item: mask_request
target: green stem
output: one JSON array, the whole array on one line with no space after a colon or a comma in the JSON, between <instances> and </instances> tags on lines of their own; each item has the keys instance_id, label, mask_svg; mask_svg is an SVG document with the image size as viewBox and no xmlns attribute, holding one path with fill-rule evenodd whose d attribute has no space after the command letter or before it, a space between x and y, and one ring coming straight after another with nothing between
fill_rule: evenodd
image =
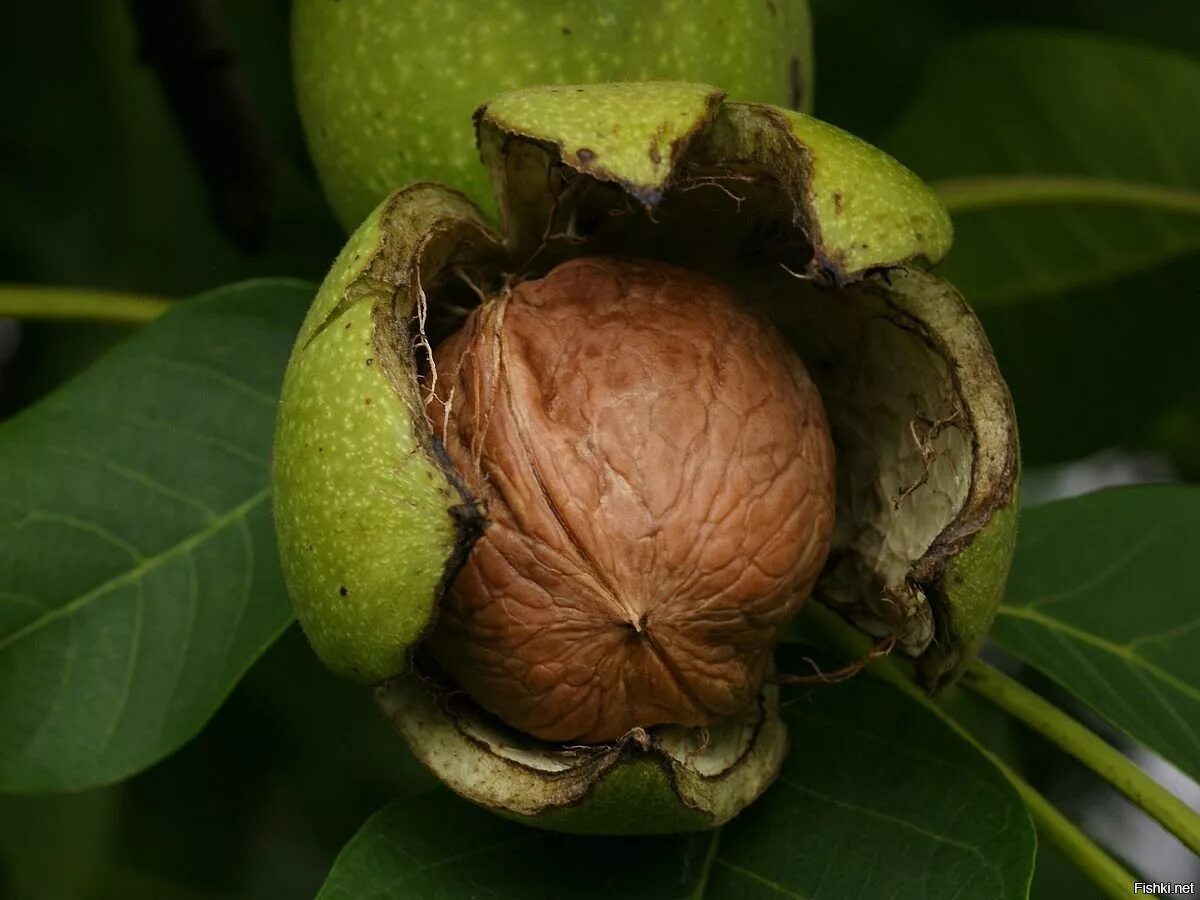
<instances>
[{"instance_id":1,"label":"green stem","mask_svg":"<svg viewBox=\"0 0 1200 900\"><path fill-rule=\"evenodd\" d=\"M955 213L1000 207L1071 203L1129 205L1168 212L1200 215L1200 193L1179 188L1098 178L1030 175L944 179L933 182L932 186L950 212Z\"/></svg>"},{"instance_id":2,"label":"green stem","mask_svg":"<svg viewBox=\"0 0 1200 900\"><path fill-rule=\"evenodd\" d=\"M171 305L163 298L89 289L42 286L4 285L0 287L0 317L47 320L83 320L123 324L143 324L157 318Z\"/></svg>"},{"instance_id":3,"label":"green stem","mask_svg":"<svg viewBox=\"0 0 1200 900\"><path fill-rule=\"evenodd\" d=\"M1050 841L1102 891L1111 898L1127 898L1136 878L1054 807L1030 784L985 746L948 712L935 702L912 680L912 664L894 654L874 661L866 671L888 682L922 705L975 747L1007 777L1021 796L1041 835ZM872 645L869 637L849 625L836 614L814 602L805 606L805 619L837 648L853 658L862 658Z\"/></svg>"},{"instance_id":4,"label":"green stem","mask_svg":"<svg viewBox=\"0 0 1200 900\"><path fill-rule=\"evenodd\" d=\"M1078 760L1110 784L1162 825L1195 853L1200 854L1200 817L1184 803L1147 775L1125 756L1083 725L1032 691L980 660L975 660L967 667L962 684L1016 718Z\"/></svg>"}]
</instances>

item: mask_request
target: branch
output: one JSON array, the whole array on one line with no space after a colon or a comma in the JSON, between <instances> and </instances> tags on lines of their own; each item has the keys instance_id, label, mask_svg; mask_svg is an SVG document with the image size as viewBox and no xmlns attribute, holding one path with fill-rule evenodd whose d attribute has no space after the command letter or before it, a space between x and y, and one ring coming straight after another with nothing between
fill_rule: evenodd
<instances>
[{"instance_id":1,"label":"branch","mask_svg":"<svg viewBox=\"0 0 1200 900\"><path fill-rule=\"evenodd\" d=\"M171 304L163 298L80 288L13 285L1 285L0 290L0 317L59 321L82 320L121 324L144 324L156 318L168 309Z\"/></svg>"},{"instance_id":2,"label":"branch","mask_svg":"<svg viewBox=\"0 0 1200 900\"><path fill-rule=\"evenodd\" d=\"M161 87L205 183L219 224L242 250L253 251L262 246L269 224L274 192L275 153L255 103L236 64L236 56L217 0L130 0L138 37L140 59L156 71Z\"/></svg>"},{"instance_id":3,"label":"branch","mask_svg":"<svg viewBox=\"0 0 1200 900\"><path fill-rule=\"evenodd\" d=\"M1148 776L1129 759L1079 722L1032 691L980 660L975 660L968 666L962 684L1002 709L1082 763L1127 797L1195 852L1200 855L1200 817L1180 800Z\"/></svg>"}]
</instances>

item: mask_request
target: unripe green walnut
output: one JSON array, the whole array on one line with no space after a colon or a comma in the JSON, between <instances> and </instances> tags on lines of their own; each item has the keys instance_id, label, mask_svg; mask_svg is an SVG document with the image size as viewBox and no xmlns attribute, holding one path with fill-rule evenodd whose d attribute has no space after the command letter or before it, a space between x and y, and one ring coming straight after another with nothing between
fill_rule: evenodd
<instances>
[{"instance_id":1,"label":"unripe green walnut","mask_svg":"<svg viewBox=\"0 0 1200 900\"><path fill-rule=\"evenodd\" d=\"M417 181L433 181L458 189L487 210L493 200L486 172L479 162L470 116L481 103L499 93L529 85L634 80L694 80L722 84L733 97L809 110L812 80L811 30L806 0L767 0L743 3L726 0L607 0L597 3L564 3L559 0L295 0L293 7L293 53L296 90L308 144L327 195L346 228L354 228L389 191Z\"/></svg>"},{"instance_id":2,"label":"unripe green walnut","mask_svg":"<svg viewBox=\"0 0 1200 900\"><path fill-rule=\"evenodd\" d=\"M655 374L690 365L721 348L721 334L695 343L695 353L641 343L661 323L642 298L587 289L517 328L522 348L487 365L486 354L508 348L503 327L490 329L498 343L467 337L503 303L575 271L629 279L626 267L717 288L732 309L735 296L773 325L747 340L776 348L746 390L769 390L803 361L820 395L837 459L834 526L811 595L872 635L891 634L931 691L951 681L974 654L995 613L1014 545L1018 457L1011 403L979 323L953 287L923 271L950 248L950 220L930 190L894 160L843 132L803 115L765 105L730 102L705 85L657 83L528 89L496 98L478 114L479 146L497 190L502 235L462 196L434 185L418 184L390 196L353 235L312 304L285 375L275 454L275 513L284 572L306 635L327 665L374 685L378 702L421 760L462 796L533 825L592 833L668 832L718 826L752 802L776 776L787 746L776 694L756 661L796 602L781 583L804 595L823 550L784 553L769 566L781 579L754 585L715 583L712 593L736 609L719 641L694 643L686 659L713 665L703 696L676 704L685 677L632 679L645 702L615 705L617 717L585 695L578 721L553 706L581 683L609 686L608 655L593 659L595 615L571 646L542 645L496 680L505 663L487 654L522 652L504 630L514 619L490 602L511 586L497 570L472 601L467 581L496 545L517 546L535 568L511 575L526 589L554 594L540 610L553 637L585 591L560 589L548 571L570 575L563 546L619 549L587 576L632 565L639 575L607 596L624 600L679 574L669 555L638 561L638 533L650 520L574 510L604 477L631 476L643 502L675 489L655 472L662 459L620 462L621 439L635 449L655 423L649 414L610 422L598 415L622 390L587 352L595 322L581 336L556 313L587 320L607 303L619 311L606 326L630 320L627 343ZM759 523L802 501L802 481L821 497L822 465L800 478L776 478L790 463L767 454L771 463L725 496L730 508L748 511L745 552L730 555L734 574L764 558ZM544 420L521 432L537 474L505 457L504 420L546 410L590 415L560 434ZM490 371L527 400L481 428L474 411ZM821 438L778 439L808 415L794 396L765 443L801 456ZM724 453L735 477L745 463L718 432L703 431L704 453ZM703 546L687 529L707 520L661 518L680 547ZM453 623L475 599L493 636ZM605 541L564 542L560 526L604 528ZM707 464L677 483L701 497L704 478L721 469ZM704 602L683 608L684 633L706 623ZM732 417L749 417L754 400L732 392ZM439 385L420 379L434 345ZM487 715L459 684L515 724ZM716 419L725 413L715 393L703 413ZM559 362L535 359L547 347L563 351ZM747 652L708 657L715 645ZM811 527L808 541L824 542L824 528ZM588 402L565 402L582 389Z\"/></svg>"}]
</instances>

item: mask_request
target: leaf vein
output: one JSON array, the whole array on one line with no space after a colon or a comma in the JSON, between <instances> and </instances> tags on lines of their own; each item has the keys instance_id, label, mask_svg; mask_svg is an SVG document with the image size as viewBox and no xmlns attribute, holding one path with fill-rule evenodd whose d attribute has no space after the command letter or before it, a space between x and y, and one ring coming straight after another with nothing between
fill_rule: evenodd
<instances>
[{"instance_id":1,"label":"leaf vein","mask_svg":"<svg viewBox=\"0 0 1200 900\"><path fill-rule=\"evenodd\" d=\"M132 469L115 462L85 451L43 444L43 449L51 453L66 457L85 460L130 481L141 485L162 496L198 511L211 521L216 515L215 511L200 500L184 492L179 491L138 470Z\"/></svg>"},{"instance_id":2,"label":"leaf vein","mask_svg":"<svg viewBox=\"0 0 1200 900\"><path fill-rule=\"evenodd\" d=\"M213 367L193 362L150 355L134 357L130 364L144 362L153 366L196 376L223 385L248 398L273 408L278 406L279 398L227 373Z\"/></svg>"},{"instance_id":3,"label":"leaf vein","mask_svg":"<svg viewBox=\"0 0 1200 900\"><path fill-rule=\"evenodd\" d=\"M1130 563L1151 543L1158 538L1162 528L1154 528L1105 565L1097 569L1087 578L1065 590L1038 597L1024 605L1030 610L1043 609L1047 606L1078 596L1108 581Z\"/></svg>"},{"instance_id":4,"label":"leaf vein","mask_svg":"<svg viewBox=\"0 0 1200 900\"><path fill-rule=\"evenodd\" d=\"M93 522L89 522L69 514L34 509L27 512L23 518L12 526L13 530L20 530L29 524L41 522L59 525L93 535L128 554L134 563L140 563L146 559L138 547L103 526ZM1 649L4 643L0 643Z\"/></svg>"},{"instance_id":5,"label":"leaf vein","mask_svg":"<svg viewBox=\"0 0 1200 900\"><path fill-rule=\"evenodd\" d=\"M260 467L265 467L269 464L262 454L257 454L238 445L220 438L180 426L175 423L136 414L126 411L106 411L104 415L106 422L119 422L164 434L181 437L186 440L222 451L230 455ZM81 411L94 414L94 410L71 404L55 403L54 410L61 412Z\"/></svg>"},{"instance_id":6,"label":"leaf vein","mask_svg":"<svg viewBox=\"0 0 1200 900\"><path fill-rule=\"evenodd\" d=\"M140 581L136 585L135 619L130 634L129 646L126 664L122 679L121 692L117 703L95 755L99 759L103 759L109 748L116 733L117 727L127 707L132 692L133 682L133 673L137 666L137 655L140 648L145 606L145 593L144 582Z\"/></svg>"},{"instance_id":7,"label":"leaf vein","mask_svg":"<svg viewBox=\"0 0 1200 900\"><path fill-rule=\"evenodd\" d=\"M32 596L26 594L6 591L0 591L0 601L7 601L15 603L21 603L39 610L46 610L47 607L45 603Z\"/></svg>"},{"instance_id":8,"label":"leaf vein","mask_svg":"<svg viewBox=\"0 0 1200 900\"><path fill-rule=\"evenodd\" d=\"M1161 681L1193 700L1200 702L1200 690L1184 682L1176 676L1132 651L1129 645L1118 644L1041 613L1034 609L1005 605L1000 608L999 615L1031 621L1051 631L1060 632L1082 643L1091 645L1141 668Z\"/></svg>"},{"instance_id":9,"label":"leaf vein","mask_svg":"<svg viewBox=\"0 0 1200 900\"><path fill-rule=\"evenodd\" d=\"M764 886L782 895L800 900L810 900L806 896L787 889L776 883L748 869L738 865L724 858L719 858L715 861L724 866L735 873Z\"/></svg>"},{"instance_id":10,"label":"leaf vein","mask_svg":"<svg viewBox=\"0 0 1200 900\"><path fill-rule=\"evenodd\" d=\"M179 553L186 552L210 539L231 523L241 519L270 496L271 490L268 486L256 493L192 535L159 553L141 560L136 566L110 579L74 598L0 640L0 652L35 633L53 621L73 614L94 600L121 586L132 583Z\"/></svg>"},{"instance_id":11,"label":"leaf vein","mask_svg":"<svg viewBox=\"0 0 1200 900\"><path fill-rule=\"evenodd\" d=\"M925 828L907 820L870 808L836 798L785 778L780 778L779 783L833 805L867 817L886 822L934 841L961 850L978 859L984 868L992 870L1003 889L1005 881L1003 873L998 864L991 860L977 847Z\"/></svg>"}]
</instances>

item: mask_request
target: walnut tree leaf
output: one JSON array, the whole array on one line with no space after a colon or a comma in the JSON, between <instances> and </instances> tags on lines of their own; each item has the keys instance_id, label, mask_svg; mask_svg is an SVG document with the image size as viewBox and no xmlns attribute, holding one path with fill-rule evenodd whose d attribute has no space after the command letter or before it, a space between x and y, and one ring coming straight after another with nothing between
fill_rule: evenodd
<instances>
[{"instance_id":1,"label":"walnut tree leaf","mask_svg":"<svg viewBox=\"0 0 1200 900\"><path fill-rule=\"evenodd\" d=\"M954 215L955 246L939 271L979 306L1054 294L1144 270L1200 250L1200 117L1185 112L1200 108L1200 63L1190 57L1108 37L1028 29L985 32L952 43L932 61L926 82L883 146L937 187Z\"/></svg>"},{"instance_id":2,"label":"walnut tree leaf","mask_svg":"<svg viewBox=\"0 0 1200 900\"><path fill-rule=\"evenodd\" d=\"M599 838L556 834L513 823L441 791L389 804L369 819L336 859L318 900L360 900L478 896L535 900L564 897L698 900L729 897L800 897L822 900L876 896L930 900L955 897L1026 898L1032 871L1035 841L1028 814L1012 786L977 750L926 709L886 683L868 676L808 694L794 693L783 708L793 745L778 782L766 795L721 831L661 838ZM782 665L798 668L804 663L795 654Z\"/></svg>"},{"instance_id":3,"label":"walnut tree leaf","mask_svg":"<svg viewBox=\"0 0 1200 900\"><path fill-rule=\"evenodd\" d=\"M299 281L252 281L185 302L122 344L78 378L0 426L0 722L0 791L73 790L117 780L154 763L181 745L205 723L241 675L292 619L276 560L271 522L269 468L278 389L290 347L312 289Z\"/></svg>"},{"instance_id":4,"label":"walnut tree leaf","mask_svg":"<svg viewBox=\"0 0 1200 900\"><path fill-rule=\"evenodd\" d=\"M1043 672L1122 731L1163 756L1193 778L1200 777L1200 613L1195 600L1200 594L1195 549L1200 543L1200 488L1162 485L1112 489L1034 507L1024 514L1012 571L992 636L1003 649Z\"/></svg>"}]
</instances>

